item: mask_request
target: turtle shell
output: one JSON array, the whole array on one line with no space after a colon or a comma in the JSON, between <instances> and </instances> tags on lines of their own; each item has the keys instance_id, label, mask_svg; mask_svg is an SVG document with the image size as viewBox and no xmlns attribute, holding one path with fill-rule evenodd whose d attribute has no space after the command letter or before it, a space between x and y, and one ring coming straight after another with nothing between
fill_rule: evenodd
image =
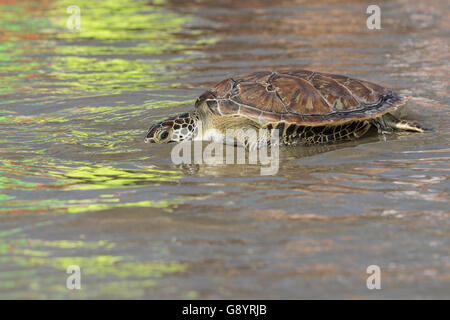
<instances>
[{"instance_id":1,"label":"turtle shell","mask_svg":"<svg viewBox=\"0 0 450 320\"><path fill-rule=\"evenodd\" d=\"M346 76L302 70L282 70L278 71L263 71L251 73L223 80L215 86L201 95L197 101L196 108L205 101L212 112L217 115L240 115L256 121L261 125L273 122L286 122L312 126L318 126L335 124L378 117L397 108L406 101L397 94L383 87L369 82L355 79Z\"/></svg>"}]
</instances>

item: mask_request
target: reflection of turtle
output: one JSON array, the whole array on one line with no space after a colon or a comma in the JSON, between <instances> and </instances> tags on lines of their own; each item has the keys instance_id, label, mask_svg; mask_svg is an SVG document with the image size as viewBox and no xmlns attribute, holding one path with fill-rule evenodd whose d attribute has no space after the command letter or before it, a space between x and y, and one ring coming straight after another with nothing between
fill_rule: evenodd
<instances>
[{"instance_id":1,"label":"reflection of turtle","mask_svg":"<svg viewBox=\"0 0 450 320\"><path fill-rule=\"evenodd\" d=\"M278 129L280 140L283 144L305 143L305 144L354 139L363 136L373 125L381 132L391 132L395 130L405 130L423 132L421 127L410 122L397 120L391 113L407 101L396 93L378 85L369 82L353 79L345 76L301 70L282 70L277 72L262 71L224 80L200 96L195 105L195 111L170 118L154 125L148 131L145 141L163 143L187 140L211 140L240 143L247 146L252 143L245 131L249 129ZM232 139L226 134L228 129L238 129ZM265 136L264 144L267 144L269 136ZM202 130L198 130L200 122Z\"/></svg>"}]
</instances>

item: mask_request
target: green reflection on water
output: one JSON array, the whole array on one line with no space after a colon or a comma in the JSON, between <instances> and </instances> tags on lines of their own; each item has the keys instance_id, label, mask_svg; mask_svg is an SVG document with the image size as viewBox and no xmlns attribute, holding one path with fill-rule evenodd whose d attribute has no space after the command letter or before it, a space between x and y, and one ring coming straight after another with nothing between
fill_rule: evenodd
<instances>
[{"instance_id":1,"label":"green reflection on water","mask_svg":"<svg viewBox=\"0 0 450 320\"><path fill-rule=\"evenodd\" d=\"M2 97L0 115L0 214L63 213L77 213L125 207L157 207L168 213L179 204L192 199L164 194L147 199L141 187L149 187L149 194L163 184L177 183L183 174L178 170L169 170L136 164L136 159L145 158L145 153L134 140L144 134L138 125L132 126L151 109L191 103L169 95L163 100L141 102L117 101L110 106L88 106L91 102L96 105L99 97L122 92L161 88L168 89L184 76L181 65L189 65L196 50L209 39L194 39L201 34L183 27L192 18L150 3L146 0L67 1L29 2L19 1L0 6L0 33L3 40L0 44L0 93ZM0 294L2 298L30 298L66 296L68 292L65 287L66 269L68 265L80 265L84 275L106 282L102 286L86 291L86 295L121 293L124 289L138 296L147 288L159 284L155 278L185 271L188 264L176 261L136 261L136 257L116 253L116 242L103 241L27 239L27 230L55 225L54 215L47 215L46 221L6 228L0 231ZM82 27L80 32L70 32L66 29L67 7L76 4L81 8ZM75 106L71 98L88 97L87 105ZM131 155L118 161L113 156L121 154ZM152 96L162 96L157 92L153 91ZM188 32L190 37L184 37L183 32Z\"/></svg>"},{"instance_id":2,"label":"green reflection on water","mask_svg":"<svg viewBox=\"0 0 450 320\"><path fill-rule=\"evenodd\" d=\"M70 185L69 189L85 190L110 188L131 185L135 185L139 182L160 181L172 181L180 178L180 172L178 171L161 170L149 168L144 172L140 172L136 170L126 170L117 168L100 166L92 166L90 167L81 167L74 169L63 175L66 178L75 180L75 183L82 182L83 184Z\"/></svg>"},{"instance_id":3,"label":"green reflection on water","mask_svg":"<svg viewBox=\"0 0 450 320\"><path fill-rule=\"evenodd\" d=\"M75 3L80 9L81 15L81 29L75 32L59 34L59 37L68 39L79 38L88 38L108 41L131 40L156 40L163 44L167 33L180 31L182 24L186 23L188 19L173 12L168 11L160 6L150 5L149 1L145 0L106 0L99 2L95 2L88 0L80 0ZM69 15L65 13L67 7L74 4L73 0L59 0L53 2L50 12L51 20L54 25L62 28L66 28L66 22ZM159 48L164 50L164 46Z\"/></svg>"},{"instance_id":4,"label":"green reflection on water","mask_svg":"<svg viewBox=\"0 0 450 320\"><path fill-rule=\"evenodd\" d=\"M96 211L109 209L114 208L137 207L147 207L162 208L167 209L171 206L183 202L188 199L176 199L153 201L148 200L146 201L142 201L127 203L99 203L98 198L90 200L94 203L89 204L77 202L76 200L69 201L69 206L67 209L67 213L76 213L90 211ZM84 202L89 201L87 198Z\"/></svg>"},{"instance_id":5,"label":"green reflection on water","mask_svg":"<svg viewBox=\"0 0 450 320\"><path fill-rule=\"evenodd\" d=\"M150 100L138 105L132 104L128 104L125 106L80 106L62 112L54 117L68 122L72 117L76 117L78 119L102 122L109 121L116 121L125 120L142 115L145 110L151 109L173 107L181 105L193 105L196 99L188 99L190 100L176 101L169 100L161 101Z\"/></svg>"},{"instance_id":6,"label":"green reflection on water","mask_svg":"<svg viewBox=\"0 0 450 320\"><path fill-rule=\"evenodd\" d=\"M92 166L82 165L72 167L48 163L44 165L40 162L26 161L30 164L24 167L24 163L7 161L0 161L0 189L7 192L0 194L0 212L7 213L46 212L60 212L75 213L87 211L95 211L119 207L154 207L167 209L186 200L179 198L140 201L124 200L119 194L122 187L137 187L151 184L156 185L163 182L170 182L178 180L181 176L181 172L177 170L164 170L155 168L129 169L116 168L111 166L91 165ZM65 193L76 191L83 195L83 199L75 199L63 200L52 197L41 199L22 199L9 195L8 190L17 193L18 189L38 192L60 190L62 197ZM94 197L87 191L103 189L107 192L103 194L99 194ZM36 181L42 178L43 182L27 182L31 177ZM129 192L134 192L132 188Z\"/></svg>"},{"instance_id":7,"label":"green reflection on water","mask_svg":"<svg viewBox=\"0 0 450 320\"><path fill-rule=\"evenodd\" d=\"M68 6L73 5L73 0L60 0L54 2L47 13L52 24L61 31L55 35L59 45L54 47L54 55L51 59L51 75L60 81L58 92L71 94L75 88L83 92L108 92L117 93L127 90L148 89L160 87L159 81L171 78L175 75L175 71L168 71L166 66L187 61L186 55L194 48L189 48L174 35L183 30L183 25L190 20L190 16L183 16L165 9L160 6L150 5L148 1L110 0L95 2L86 0L75 2L81 12L81 29L77 32L70 32L66 27L68 16L65 11ZM174 53L181 53L183 56L173 56Z\"/></svg>"},{"instance_id":8,"label":"green reflection on water","mask_svg":"<svg viewBox=\"0 0 450 320\"><path fill-rule=\"evenodd\" d=\"M169 96L163 100L151 100L139 104L122 101L110 106L64 105L65 100L84 96L97 97L121 92L172 86L175 76L179 79L182 68L172 66L190 62L196 49L209 39L199 39L200 33L184 28L192 16L170 11L161 5L142 0L108 0L99 2L60 0L28 4L16 2L0 7L0 30L7 41L0 45L1 70L0 74L0 94L16 93L2 100L7 110L0 110L0 129L4 133L0 139L0 213L66 212L71 213L100 210L118 207L143 206L169 208L186 199L138 199L121 196L118 190L128 188L132 194L137 187L176 182L182 175L180 171L137 167L133 163L146 157L137 140L141 141L145 130L135 125L136 119L142 119L149 109L173 106L180 104L192 104L193 100L179 101L179 97L171 101ZM67 7L75 4L81 8L81 31L72 33L65 27L68 18ZM18 104L19 110L7 104ZM1 86L3 80L11 87ZM182 36L187 31L191 37Z\"/></svg>"},{"instance_id":9,"label":"green reflection on water","mask_svg":"<svg viewBox=\"0 0 450 320\"><path fill-rule=\"evenodd\" d=\"M75 3L71 0L58 0L50 2L37 3L18 2L6 5L0 5L0 32L4 41L0 44L0 94L16 93L20 90L38 100L44 101L59 94L73 95L94 92L102 94L118 93L124 91L167 87L164 81L179 76L178 68L167 68L172 65L190 62L194 53L206 42L210 43L215 39L201 38L202 33L189 29L189 42L183 34L186 23L192 20L190 15L173 12L165 8L160 4L156 5L144 0L112 0L98 1L80 0ZM70 31L66 25L70 15L65 10L75 4L81 9L81 29L77 32ZM2 100L2 103L14 103L21 100ZM47 94L45 98L39 94Z\"/></svg>"},{"instance_id":10,"label":"green reflection on water","mask_svg":"<svg viewBox=\"0 0 450 320\"><path fill-rule=\"evenodd\" d=\"M172 261L135 261L133 257L108 254L116 247L116 243L109 241L49 240L18 238L20 239L3 239L0 243L0 262L8 267L0 270L0 295L4 298L45 297L46 293L50 293L53 298L66 295L70 293L65 286L66 272L68 266L73 265L80 266L82 273L82 294L86 296L107 295L125 296L123 290L136 289L137 291L126 291L128 296L139 296L145 288L157 286L157 279L165 275L185 272L188 267L187 263ZM37 276L36 267L40 269L47 268L50 276L42 277ZM81 251L84 256L77 256ZM14 289L13 293L9 292Z\"/></svg>"}]
</instances>

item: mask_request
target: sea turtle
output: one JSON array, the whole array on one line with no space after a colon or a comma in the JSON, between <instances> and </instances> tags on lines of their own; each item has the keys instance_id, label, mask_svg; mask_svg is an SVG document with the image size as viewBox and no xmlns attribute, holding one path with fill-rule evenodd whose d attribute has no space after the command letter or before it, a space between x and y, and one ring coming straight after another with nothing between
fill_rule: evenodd
<instances>
[{"instance_id":1,"label":"sea turtle","mask_svg":"<svg viewBox=\"0 0 450 320\"><path fill-rule=\"evenodd\" d=\"M355 139L367 133L371 127L376 127L379 132L391 132L395 130L403 130L419 132L425 131L419 124L399 120L391 113L406 103L406 99L395 92L375 84L345 76L304 70L280 70L255 72L223 80L198 98L193 112L175 116L150 126L144 142L166 143L187 140L212 140L244 145L245 147L267 145L272 135L266 135L264 139L252 140L244 133L249 129L266 129L270 132L278 128L279 142L285 145L323 143L334 141ZM227 129L233 129L236 134L230 138Z\"/></svg>"}]
</instances>

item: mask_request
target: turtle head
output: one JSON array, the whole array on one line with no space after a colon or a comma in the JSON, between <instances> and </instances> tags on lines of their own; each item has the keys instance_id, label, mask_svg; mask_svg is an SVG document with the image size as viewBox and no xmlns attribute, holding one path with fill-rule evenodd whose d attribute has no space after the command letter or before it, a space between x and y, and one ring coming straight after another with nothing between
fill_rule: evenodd
<instances>
[{"instance_id":1,"label":"turtle head","mask_svg":"<svg viewBox=\"0 0 450 320\"><path fill-rule=\"evenodd\" d=\"M185 113L167 119L158 123L153 124L149 129L145 138L145 143L163 143L178 142L187 140L191 140L195 137L197 130L197 122L198 118L194 115L189 113Z\"/></svg>"}]
</instances>

